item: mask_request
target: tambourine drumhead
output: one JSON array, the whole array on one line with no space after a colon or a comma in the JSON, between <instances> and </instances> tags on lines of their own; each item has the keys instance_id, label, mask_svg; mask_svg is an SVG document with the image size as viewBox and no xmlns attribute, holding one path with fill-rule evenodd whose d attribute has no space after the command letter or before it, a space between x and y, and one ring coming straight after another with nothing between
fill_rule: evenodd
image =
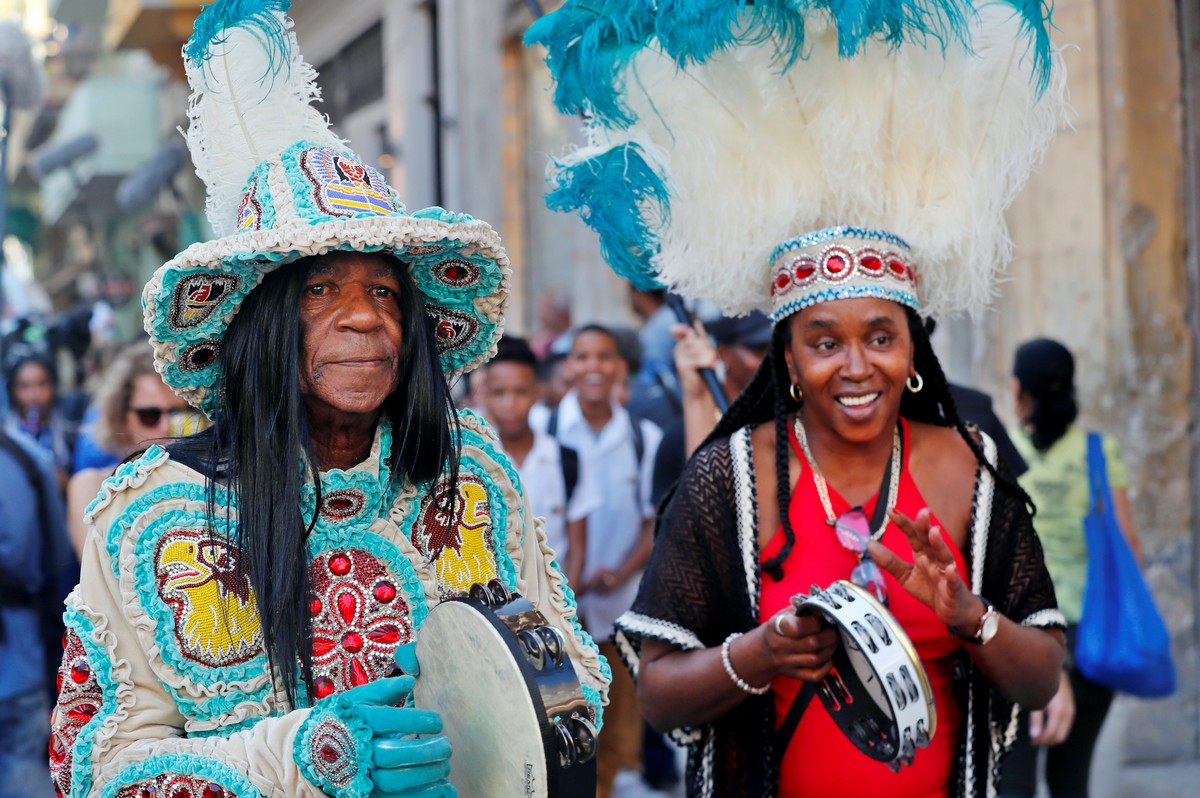
<instances>
[{"instance_id":1,"label":"tambourine drumhead","mask_svg":"<svg viewBox=\"0 0 1200 798\"><path fill-rule=\"evenodd\" d=\"M422 670L414 685L414 705L439 711L442 715L444 730L452 745L451 778L462 798L506 798L547 795L547 766L540 718L530 697L525 675L511 655L501 633L470 605L460 602L443 602L428 616L417 639L417 657Z\"/></svg>"},{"instance_id":2,"label":"tambourine drumhead","mask_svg":"<svg viewBox=\"0 0 1200 798\"><path fill-rule=\"evenodd\" d=\"M416 707L439 711L452 749L450 780L455 784L460 798L572 798L596 793L596 732L589 707L567 652L567 638L530 602L495 579L487 585L473 585L468 596L448 599L433 608L423 625L415 647L422 673L416 678L413 698Z\"/></svg>"},{"instance_id":3,"label":"tambourine drumhead","mask_svg":"<svg viewBox=\"0 0 1200 798\"><path fill-rule=\"evenodd\" d=\"M837 581L824 591L815 585L809 595L793 599L798 611L817 610L838 629L842 643L834 654L832 671L818 685L817 693L835 723L863 753L898 770L903 764L911 764L917 748L928 746L936 729L936 708L927 675L910 639L891 613L868 592L849 582Z\"/></svg>"}]
</instances>

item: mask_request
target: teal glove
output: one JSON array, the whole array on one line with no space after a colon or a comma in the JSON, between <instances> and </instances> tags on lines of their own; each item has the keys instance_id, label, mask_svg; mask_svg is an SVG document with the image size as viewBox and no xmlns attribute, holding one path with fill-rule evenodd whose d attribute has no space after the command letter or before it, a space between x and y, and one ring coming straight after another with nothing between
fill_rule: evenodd
<instances>
[{"instance_id":1,"label":"teal glove","mask_svg":"<svg viewBox=\"0 0 1200 798\"><path fill-rule=\"evenodd\" d=\"M450 742L441 732L441 719L437 712L399 706L411 692L414 680L410 675L376 681L325 699L317 704L297 738L297 759L307 777L329 794L339 798L370 796L374 798L454 798L457 790L447 781L450 771Z\"/></svg>"},{"instance_id":2,"label":"teal glove","mask_svg":"<svg viewBox=\"0 0 1200 798\"><path fill-rule=\"evenodd\" d=\"M415 677L420 675L420 669L416 654L416 643L413 641L402 645L397 648L395 653L394 660L396 666L405 674Z\"/></svg>"}]
</instances>

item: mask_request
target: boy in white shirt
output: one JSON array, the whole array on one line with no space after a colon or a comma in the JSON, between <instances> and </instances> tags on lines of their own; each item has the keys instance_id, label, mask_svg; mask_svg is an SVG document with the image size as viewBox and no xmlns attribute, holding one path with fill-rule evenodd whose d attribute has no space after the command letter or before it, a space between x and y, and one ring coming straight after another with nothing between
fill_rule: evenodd
<instances>
[{"instance_id":1,"label":"boy in white shirt","mask_svg":"<svg viewBox=\"0 0 1200 798\"><path fill-rule=\"evenodd\" d=\"M601 505L600 495L584 464L574 450L558 443L553 437L530 426L528 414L541 395L536 357L525 340L514 336L506 336L498 342L497 353L482 370L480 397L485 417L498 433L502 447L516 467L535 516L543 516L547 540L572 587L578 591L581 587L587 549L587 516Z\"/></svg>"}]
</instances>

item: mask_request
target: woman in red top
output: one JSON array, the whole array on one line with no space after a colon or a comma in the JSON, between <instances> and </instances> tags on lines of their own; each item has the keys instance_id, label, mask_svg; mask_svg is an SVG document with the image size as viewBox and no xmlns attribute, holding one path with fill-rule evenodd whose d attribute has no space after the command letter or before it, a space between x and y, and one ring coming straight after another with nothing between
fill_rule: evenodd
<instances>
[{"instance_id":1,"label":"woman in red top","mask_svg":"<svg viewBox=\"0 0 1200 798\"><path fill-rule=\"evenodd\" d=\"M654 554L634 607L618 623L624 654L639 679L642 710L653 725L694 743L688 794L728 796L938 796L984 794L1014 729L1015 705L1043 707L1056 691L1064 655L1062 624L1025 504L1027 496L997 467L993 443L961 422L918 316L916 280L907 243L885 231L833 227L791 240L777 248L772 267L775 332L773 347L762 369L688 466L659 526ZM910 635L930 677L938 718L934 739L899 775L864 755L837 729L820 703L811 702L782 754L775 733L803 682L817 682L829 672L839 635L818 617L796 615L790 597L853 575L858 583L886 592L889 608ZM870 519L881 500L886 510L864 557L840 543L834 523L853 507ZM895 489L877 496L896 451L900 453Z\"/></svg>"}]
</instances>

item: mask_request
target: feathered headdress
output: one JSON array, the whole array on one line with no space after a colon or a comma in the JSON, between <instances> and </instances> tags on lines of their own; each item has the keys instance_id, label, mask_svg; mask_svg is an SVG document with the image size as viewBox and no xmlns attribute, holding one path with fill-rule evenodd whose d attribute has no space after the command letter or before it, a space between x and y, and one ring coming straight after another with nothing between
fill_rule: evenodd
<instances>
[{"instance_id":1,"label":"feathered headdress","mask_svg":"<svg viewBox=\"0 0 1200 798\"><path fill-rule=\"evenodd\" d=\"M603 254L616 271L641 287L664 286L687 297L710 300L730 313L779 310L790 297L793 306L851 275L878 296L878 262L901 270L887 291L917 288L922 312L941 315L983 307L1012 252L1003 214L1064 119L1065 76L1048 36L1048 14L1041 0L839 0L568 0L561 9L534 23L525 40L546 46L559 109L588 116L588 143L551 164L549 207L579 213L599 234ZM778 261L800 235L842 225L896 239L890 250L856 239L848 260ZM782 295L773 279L790 269L789 285Z\"/></svg>"},{"instance_id":2,"label":"feathered headdress","mask_svg":"<svg viewBox=\"0 0 1200 798\"><path fill-rule=\"evenodd\" d=\"M497 234L484 222L434 207L409 214L380 173L361 160L330 129L327 118L312 106L320 95L314 69L301 58L285 0L219 0L203 8L183 53L191 89L187 141L197 172L208 188L207 215L218 239L194 244L158 270L144 290L145 322L163 379L179 394L211 415L219 410L217 386L222 338L245 298L270 271L304 257L340 250L390 253L409 269L433 325L443 369L453 377L487 360L501 334L508 291L508 260Z\"/></svg>"}]
</instances>

